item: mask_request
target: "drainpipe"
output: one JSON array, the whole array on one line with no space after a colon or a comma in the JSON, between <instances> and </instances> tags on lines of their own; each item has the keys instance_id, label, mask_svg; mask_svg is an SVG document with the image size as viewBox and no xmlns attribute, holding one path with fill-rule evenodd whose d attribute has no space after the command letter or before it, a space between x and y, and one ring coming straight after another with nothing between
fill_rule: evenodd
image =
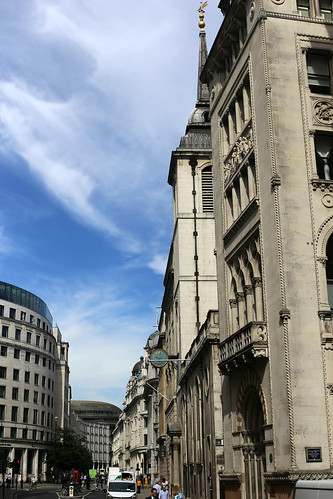
<instances>
[{"instance_id":1,"label":"drainpipe","mask_svg":"<svg viewBox=\"0 0 333 499\"><path fill-rule=\"evenodd\" d=\"M192 157L189 161L191 168L192 177L193 181L192 180L193 189L192 187L193 203L193 207L194 229L193 233L194 239L194 250L195 272L195 279L196 293L195 297L196 305L196 325L197 333L198 335L200 330L199 309L199 282L198 259L198 243L197 220L196 198L195 179L197 162L196 158Z\"/></svg>"}]
</instances>

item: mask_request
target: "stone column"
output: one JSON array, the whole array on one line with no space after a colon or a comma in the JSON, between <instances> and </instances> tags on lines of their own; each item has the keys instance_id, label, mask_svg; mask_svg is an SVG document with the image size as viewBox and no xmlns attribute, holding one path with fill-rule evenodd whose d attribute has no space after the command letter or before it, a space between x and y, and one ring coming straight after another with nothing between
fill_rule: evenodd
<instances>
[{"instance_id":1,"label":"stone column","mask_svg":"<svg viewBox=\"0 0 333 499\"><path fill-rule=\"evenodd\" d=\"M47 475L47 464L46 460L47 454L45 451L42 456L42 480L45 481L46 481Z\"/></svg>"},{"instance_id":2,"label":"stone column","mask_svg":"<svg viewBox=\"0 0 333 499\"><path fill-rule=\"evenodd\" d=\"M244 177L241 173L239 177L240 193L240 203L241 211L243 211L248 204L249 201L248 198Z\"/></svg>"},{"instance_id":3,"label":"stone column","mask_svg":"<svg viewBox=\"0 0 333 499\"><path fill-rule=\"evenodd\" d=\"M243 327L245 324L245 299L244 292L237 292L236 298L237 298L238 307L239 319L239 328Z\"/></svg>"},{"instance_id":4,"label":"stone column","mask_svg":"<svg viewBox=\"0 0 333 499\"><path fill-rule=\"evenodd\" d=\"M254 291L255 295L256 315L256 320L258 321L262 321L263 319L263 307L262 286L262 279L259 277L254 277L252 281L253 283Z\"/></svg>"},{"instance_id":5,"label":"stone column","mask_svg":"<svg viewBox=\"0 0 333 499\"><path fill-rule=\"evenodd\" d=\"M234 144L235 140L235 131L234 124L231 112L232 111L228 110L228 121L229 143L229 147L230 147Z\"/></svg>"},{"instance_id":6,"label":"stone column","mask_svg":"<svg viewBox=\"0 0 333 499\"><path fill-rule=\"evenodd\" d=\"M245 288L246 311L247 317L247 322L251 322L254 320L253 315L253 289L251 285L246 285Z\"/></svg>"},{"instance_id":7,"label":"stone column","mask_svg":"<svg viewBox=\"0 0 333 499\"><path fill-rule=\"evenodd\" d=\"M230 308L230 314L231 330L231 334L232 334L239 329L237 321L237 303L236 299L231 299L229 300Z\"/></svg>"},{"instance_id":8,"label":"stone column","mask_svg":"<svg viewBox=\"0 0 333 499\"><path fill-rule=\"evenodd\" d=\"M242 91L243 89L243 102L244 116L244 120L245 122L249 120L251 115L250 101L249 96L249 90L247 86L248 85L244 85Z\"/></svg>"},{"instance_id":9,"label":"stone column","mask_svg":"<svg viewBox=\"0 0 333 499\"><path fill-rule=\"evenodd\" d=\"M23 482L26 482L27 478L28 457L28 449L23 449L22 452L22 478Z\"/></svg>"},{"instance_id":10,"label":"stone column","mask_svg":"<svg viewBox=\"0 0 333 499\"><path fill-rule=\"evenodd\" d=\"M236 133L237 135L241 133L242 129L242 123L240 105L238 100L236 97L235 104L235 121L236 127L235 125Z\"/></svg>"},{"instance_id":11,"label":"stone column","mask_svg":"<svg viewBox=\"0 0 333 499\"><path fill-rule=\"evenodd\" d=\"M233 219L236 220L240 213L240 209L239 202L234 183L232 185L232 205Z\"/></svg>"},{"instance_id":12,"label":"stone column","mask_svg":"<svg viewBox=\"0 0 333 499\"><path fill-rule=\"evenodd\" d=\"M38 466L39 454L39 450L37 449L33 451L32 469L32 472L36 479L38 476Z\"/></svg>"},{"instance_id":13,"label":"stone column","mask_svg":"<svg viewBox=\"0 0 333 499\"><path fill-rule=\"evenodd\" d=\"M256 195L255 181L253 169L249 161L246 164L247 168L248 188L248 196L250 202Z\"/></svg>"}]
</instances>

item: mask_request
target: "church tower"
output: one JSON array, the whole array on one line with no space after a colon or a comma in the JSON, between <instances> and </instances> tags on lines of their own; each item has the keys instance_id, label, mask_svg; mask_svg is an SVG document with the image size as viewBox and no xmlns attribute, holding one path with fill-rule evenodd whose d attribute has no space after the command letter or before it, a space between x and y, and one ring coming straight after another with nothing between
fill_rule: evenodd
<instances>
[{"instance_id":1,"label":"church tower","mask_svg":"<svg viewBox=\"0 0 333 499\"><path fill-rule=\"evenodd\" d=\"M216 260L214 255L215 237L213 202L213 188L211 154L211 143L208 87L198 79L197 98L194 109L188 119L185 135L181 137L180 143L176 150L172 152L168 180L173 190L173 235L164 282L165 290L163 300L160 327L160 346L164 348L173 362L169 362L160 372L160 380L159 391L167 396L160 399L160 473L168 474L170 482L183 484L181 465L182 431L180 421L180 411L176 396L178 391L182 359L184 359L206 320L209 309L217 309ZM200 11L199 56L198 72L200 76L207 57L206 35L204 30L203 11Z\"/></svg>"}]
</instances>

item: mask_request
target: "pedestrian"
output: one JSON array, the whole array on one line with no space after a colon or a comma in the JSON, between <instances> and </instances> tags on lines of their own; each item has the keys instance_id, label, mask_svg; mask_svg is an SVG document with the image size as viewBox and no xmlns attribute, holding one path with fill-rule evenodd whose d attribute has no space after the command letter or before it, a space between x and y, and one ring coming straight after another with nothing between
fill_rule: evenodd
<instances>
[{"instance_id":1,"label":"pedestrian","mask_svg":"<svg viewBox=\"0 0 333 499\"><path fill-rule=\"evenodd\" d=\"M159 482L158 482L154 485L152 485L154 486L152 487L156 489L158 494L159 494L161 490L161 486Z\"/></svg>"},{"instance_id":2,"label":"pedestrian","mask_svg":"<svg viewBox=\"0 0 333 499\"><path fill-rule=\"evenodd\" d=\"M171 499L181 499L182 497L182 495L180 491L180 487L178 485L174 485L172 489L172 492Z\"/></svg>"},{"instance_id":3,"label":"pedestrian","mask_svg":"<svg viewBox=\"0 0 333 499\"><path fill-rule=\"evenodd\" d=\"M166 487L166 483L162 484L162 488L159 494L159 499L169 499L169 493Z\"/></svg>"},{"instance_id":4,"label":"pedestrian","mask_svg":"<svg viewBox=\"0 0 333 499\"><path fill-rule=\"evenodd\" d=\"M138 477L137 482L137 493L140 493L141 489L142 482L141 481L140 477Z\"/></svg>"},{"instance_id":5,"label":"pedestrian","mask_svg":"<svg viewBox=\"0 0 333 499\"><path fill-rule=\"evenodd\" d=\"M151 492L150 496L149 496L145 499L154 499L158 498L158 493L156 488L154 486L151 490Z\"/></svg>"},{"instance_id":6,"label":"pedestrian","mask_svg":"<svg viewBox=\"0 0 333 499\"><path fill-rule=\"evenodd\" d=\"M10 488L11 487L11 483L12 477L11 473L8 473L6 480L7 486L7 488Z\"/></svg>"}]
</instances>

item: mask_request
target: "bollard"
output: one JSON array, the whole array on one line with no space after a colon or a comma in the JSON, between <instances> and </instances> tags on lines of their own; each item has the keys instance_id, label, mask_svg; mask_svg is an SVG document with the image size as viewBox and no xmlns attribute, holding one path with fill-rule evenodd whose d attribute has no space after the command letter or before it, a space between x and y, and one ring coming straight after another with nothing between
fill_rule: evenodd
<instances>
[{"instance_id":1,"label":"bollard","mask_svg":"<svg viewBox=\"0 0 333 499\"><path fill-rule=\"evenodd\" d=\"M72 497L74 496L74 487L72 484L69 488L69 496Z\"/></svg>"}]
</instances>

